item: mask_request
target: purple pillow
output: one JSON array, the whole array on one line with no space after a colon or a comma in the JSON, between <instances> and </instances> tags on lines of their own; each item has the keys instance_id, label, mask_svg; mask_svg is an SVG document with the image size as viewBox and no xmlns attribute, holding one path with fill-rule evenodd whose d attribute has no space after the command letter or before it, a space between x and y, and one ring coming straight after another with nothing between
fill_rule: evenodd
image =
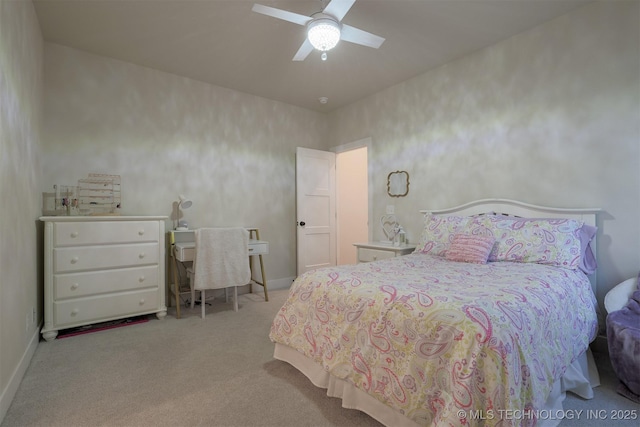
<instances>
[{"instance_id":1,"label":"purple pillow","mask_svg":"<svg viewBox=\"0 0 640 427\"><path fill-rule=\"evenodd\" d=\"M591 248L590 243L596 235L597 227L586 224L585 223L578 232L581 246L581 258L579 266L580 270L589 275L594 273L596 271L597 265L596 259Z\"/></svg>"}]
</instances>

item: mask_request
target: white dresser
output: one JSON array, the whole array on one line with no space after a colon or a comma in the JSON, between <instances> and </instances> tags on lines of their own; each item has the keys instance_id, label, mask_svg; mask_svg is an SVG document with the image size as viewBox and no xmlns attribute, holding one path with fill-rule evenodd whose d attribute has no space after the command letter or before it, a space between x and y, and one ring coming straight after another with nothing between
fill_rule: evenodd
<instances>
[{"instance_id":1,"label":"white dresser","mask_svg":"<svg viewBox=\"0 0 640 427\"><path fill-rule=\"evenodd\" d=\"M164 234L166 217L154 216L89 216L85 217L40 217L45 222L44 255L44 325L41 331L43 338L48 341L55 339L59 330L95 323L152 313L161 319L166 316L165 293L165 249Z\"/></svg>"},{"instance_id":2,"label":"white dresser","mask_svg":"<svg viewBox=\"0 0 640 427\"><path fill-rule=\"evenodd\" d=\"M353 245L357 248L357 263L375 261L404 255L412 253L415 249L416 245L407 245L395 246L381 242L375 242L371 243L357 243Z\"/></svg>"}]
</instances>

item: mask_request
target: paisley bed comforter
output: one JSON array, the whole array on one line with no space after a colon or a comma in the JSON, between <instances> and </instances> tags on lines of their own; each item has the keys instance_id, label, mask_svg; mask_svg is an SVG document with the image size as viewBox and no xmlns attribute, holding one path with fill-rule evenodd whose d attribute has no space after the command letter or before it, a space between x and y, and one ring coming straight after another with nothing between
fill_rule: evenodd
<instances>
[{"instance_id":1,"label":"paisley bed comforter","mask_svg":"<svg viewBox=\"0 0 640 427\"><path fill-rule=\"evenodd\" d=\"M529 263L496 262L483 265L448 261L442 258L423 254L413 254L381 261L314 270L301 275L293 284L287 300L274 319L270 334L271 340L295 349L333 375L348 382L421 425L463 425L469 422L469 416L482 418L485 425L535 425L535 410L542 408L554 382L561 377L569 364L586 350L597 331L596 302L587 277L580 271Z\"/></svg>"}]
</instances>

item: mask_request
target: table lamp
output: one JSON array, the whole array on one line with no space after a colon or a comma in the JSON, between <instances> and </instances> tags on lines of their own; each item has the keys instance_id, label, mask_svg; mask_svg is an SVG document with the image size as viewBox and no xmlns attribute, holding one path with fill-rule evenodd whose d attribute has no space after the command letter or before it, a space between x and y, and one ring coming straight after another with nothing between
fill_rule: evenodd
<instances>
[{"instance_id":1,"label":"table lamp","mask_svg":"<svg viewBox=\"0 0 640 427\"><path fill-rule=\"evenodd\" d=\"M180 221L181 213L181 209L187 209L192 206L192 201L186 197L180 194L177 206L176 225L175 229L178 231L187 231L188 227L186 221Z\"/></svg>"}]
</instances>

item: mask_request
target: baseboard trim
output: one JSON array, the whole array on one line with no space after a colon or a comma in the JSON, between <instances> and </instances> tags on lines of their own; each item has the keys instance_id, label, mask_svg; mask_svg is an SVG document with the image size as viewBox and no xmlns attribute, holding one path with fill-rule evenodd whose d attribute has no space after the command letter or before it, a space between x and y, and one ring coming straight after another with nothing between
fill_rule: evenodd
<instances>
[{"instance_id":1,"label":"baseboard trim","mask_svg":"<svg viewBox=\"0 0 640 427\"><path fill-rule=\"evenodd\" d=\"M38 325L30 339L28 344L18 364L14 370L7 385L0 396L0 423L1 425L12 402L29 365L32 359L39 342L40 330L40 325Z\"/></svg>"}]
</instances>

